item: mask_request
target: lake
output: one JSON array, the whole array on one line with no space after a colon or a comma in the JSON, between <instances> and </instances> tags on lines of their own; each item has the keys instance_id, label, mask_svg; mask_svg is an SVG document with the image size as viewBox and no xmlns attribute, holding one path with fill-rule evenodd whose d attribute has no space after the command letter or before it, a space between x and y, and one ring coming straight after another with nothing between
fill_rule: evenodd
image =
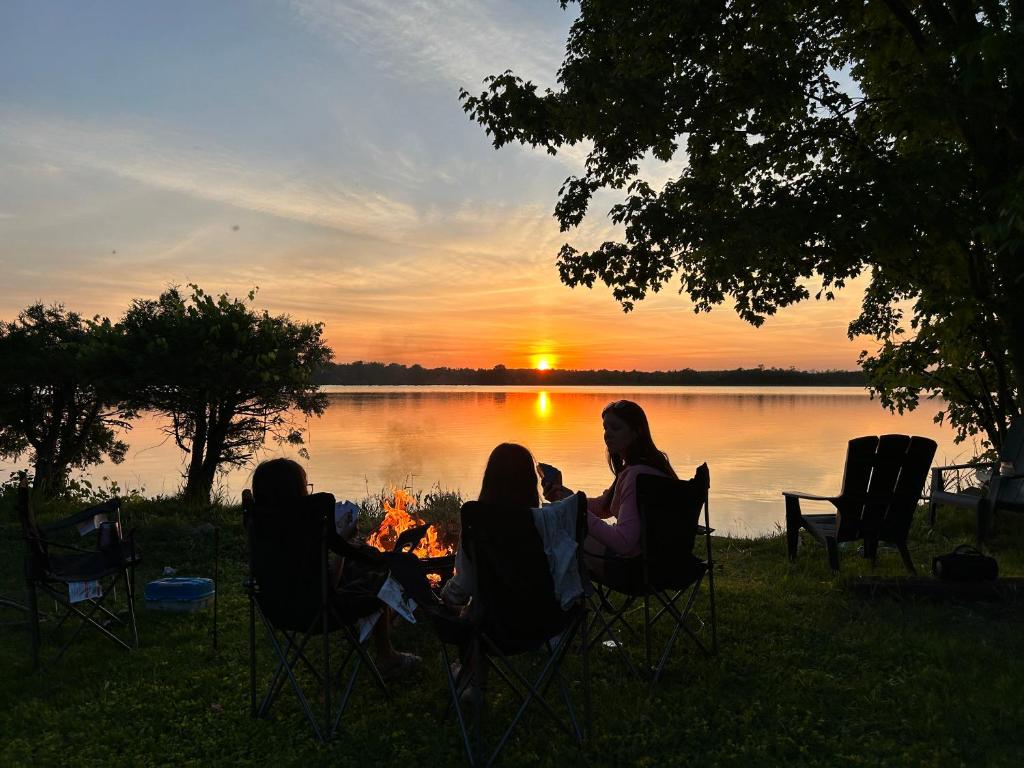
<instances>
[{"instance_id":1,"label":"lake","mask_svg":"<svg viewBox=\"0 0 1024 768\"><path fill-rule=\"evenodd\" d=\"M952 431L931 421L938 405L926 402L918 411L900 416L885 411L860 388L622 387L361 387L328 386L329 405L323 417L308 421L308 474L316 489L357 501L392 485L422 492L434 486L461 491L464 498L475 498L489 451L501 441L521 442L539 459L561 468L567 486L596 495L610 484L611 476L604 455L600 411L610 400L635 399L648 413L655 441L669 456L680 477L689 477L700 462L708 462L712 481L710 501L711 523L724 534L747 535L771 531L785 519L781 489L827 494L839 492L847 440L855 436L899 432L930 436L940 444L935 460L944 464L972 456L974 445L954 446ZM161 431L164 421L153 415L140 419L126 438L131 446L124 464L95 466L89 474L94 480L106 475L124 488L144 488L146 495L171 494L181 488L182 454ZM251 467L225 473L218 486L224 497L237 501L251 474ZM270 443L261 457L296 454L294 450Z\"/></svg>"}]
</instances>

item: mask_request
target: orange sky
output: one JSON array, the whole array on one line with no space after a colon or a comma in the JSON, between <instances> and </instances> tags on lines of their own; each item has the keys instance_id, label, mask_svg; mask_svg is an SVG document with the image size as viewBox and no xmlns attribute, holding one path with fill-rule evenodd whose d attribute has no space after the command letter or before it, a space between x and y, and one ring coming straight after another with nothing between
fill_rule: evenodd
<instances>
[{"instance_id":1,"label":"orange sky","mask_svg":"<svg viewBox=\"0 0 1024 768\"><path fill-rule=\"evenodd\" d=\"M476 89L485 76L509 68L543 86L553 86L573 15L548 0L434 6L409 0L296 0L283 4L255 4L241 16L228 3L185 7L145 4L114 8L68 2L60 14L31 3L0 19L4 97L0 108L0 317L9 320L32 301L60 302L77 311L118 317L134 297L154 297L167 286L197 282L208 291L241 295L258 285L257 306L324 323L338 361L371 360L431 366L528 367L545 353L556 367L664 369L769 366L851 369L865 344L845 339L863 287L854 285L831 304L811 302L784 311L757 330L739 321L728 306L698 317L671 285L624 316L605 288L570 290L560 284L553 260L563 242L589 249L617 235L606 214L621 196L598 193L580 230L560 234L552 215L561 183L584 168L585 146L566 147L555 156L517 145L494 151L487 134L460 109L459 88ZM656 188L684 170L682 155L665 164L645 158L640 174Z\"/></svg>"}]
</instances>

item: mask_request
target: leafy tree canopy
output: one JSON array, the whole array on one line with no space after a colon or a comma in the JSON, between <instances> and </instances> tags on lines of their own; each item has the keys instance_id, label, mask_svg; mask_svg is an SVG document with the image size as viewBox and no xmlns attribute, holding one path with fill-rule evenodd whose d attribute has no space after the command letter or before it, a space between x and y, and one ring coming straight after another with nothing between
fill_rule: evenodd
<instances>
[{"instance_id":1,"label":"leafy tree canopy","mask_svg":"<svg viewBox=\"0 0 1024 768\"><path fill-rule=\"evenodd\" d=\"M850 326L850 335L871 334L881 345L860 359L883 403L895 408L916 407L919 397L941 395L961 439L982 430L997 448L1010 418L1024 407L1024 6L1015 0L839 0L821 1L580 0L555 91L540 89L509 71L487 78L481 94L460 93L465 111L488 130L496 147L515 141L557 151L566 145L592 141L583 175L565 180L554 212L564 232L581 224L598 189L625 190L609 214L625 235L584 252L566 243L557 257L561 279L570 286L606 283L626 310L677 275L699 312L729 299L740 316L757 326L778 309L810 297L808 285L821 283L820 299L866 271L870 279L861 314ZM639 176L645 156L676 164L680 174L660 188Z\"/></svg>"},{"instance_id":2,"label":"leafy tree canopy","mask_svg":"<svg viewBox=\"0 0 1024 768\"><path fill-rule=\"evenodd\" d=\"M269 435L289 442L302 444L302 432L290 417L293 410L306 415L321 414L327 402L312 380L313 373L330 360L332 353L322 340L322 324L295 323L287 316L275 316L251 308L245 300L209 294L193 284L188 296L172 287L155 300L135 300L124 317L125 349L137 372L136 404L168 414L172 423L168 430L188 458L184 495L192 500L208 501L218 466L245 464ZM250 303L256 298L253 290L247 298Z\"/></svg>"},{"instance_id":3,"label":"leafy tree canopy","mask_svg":"<svg viewBox=\"0 0 1024 768\"><path fill-rule=\"evenodd\" d=\"M66 486L69 470L99 463L105 456L115 463L122 461L128 445L117 437L117 429L127 429L132 409L118 404L125 391L121 371L112 364L111 349L119 331L106 319L87 320L61 306L35 304L22 311L13 322L0 322L0 457L17 458L27 452L33 465L35 490L48 495L60 492Z\"/></svg>"}]
</instances>

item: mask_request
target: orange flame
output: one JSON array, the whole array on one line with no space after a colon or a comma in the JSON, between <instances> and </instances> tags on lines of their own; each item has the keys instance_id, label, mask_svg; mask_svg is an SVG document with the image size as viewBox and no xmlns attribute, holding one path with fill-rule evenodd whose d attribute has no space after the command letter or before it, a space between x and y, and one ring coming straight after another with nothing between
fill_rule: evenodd
<instances>
[{"instance_id":1,"label":"orange flame","mask_svg":"<svg viewBox=\"0 0 1024 768\"><path fill-rule=\"evenodd\" d=\"M424 524L424 521L413 514L412 509L415 505L415 497L402 489L394 489L392 502L384 501L385 516L376 531L368 536L366 543L384 551L390 551L401 533L410 528ZM441 541L435 526L431 525L420 544L413 550L413 554L421 558L446 556L452 554L452 548Z\"/></svg>"}]
</instances>

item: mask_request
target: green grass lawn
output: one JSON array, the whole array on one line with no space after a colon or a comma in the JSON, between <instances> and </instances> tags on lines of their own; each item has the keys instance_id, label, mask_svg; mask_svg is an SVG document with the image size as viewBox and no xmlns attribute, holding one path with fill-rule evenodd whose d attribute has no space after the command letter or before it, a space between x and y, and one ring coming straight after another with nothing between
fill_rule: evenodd
<instances>
[{"instance_id":1,"label":"green grass lawn","mask_svg":"<svg viewBox=\"0 0 1024 768\"><path fill-rule=\"evenodd\" d=\"M841 577L830 576L823 548L805 538L797 565L787 563L783 537L754 540L716 539L720 653L711 659L682 644L652 696L639 681L627 679L612 652L601 649L592 657L593 735L582 753L538 719L529 719L504 754L504 765L954 765L1019 766L1024 755L1024 614L1020 603L956 603L926 599L855 596L844 581L873 571L851 551L843 553ZM426 626L400 625L395 644L424 655L425 671L385 703L363 676L338 737L328 745L317 744L288 691L263 722L248 717L247 604L241 585L245 552L237 508L208 512L221 526L220 650L211 648L210 614L171 615L138 609L142 648L128 654L93 633L82 637L62 661L37 674L29 669L27 631L10 625L0 629L0 765L331 765L431 766L464 764L454 723L441 720L447 698L437 645ZM172 565L183 575L211 575L211 538L196 516L169 503L128 504L126 514L146 555L140 585ZM948 510L934 533L915 527L911 548L920 573L928 573L931 557L971 538L971 521L963 514ZM13 524L0 525L0 593L18 597L22 547ZM1024 575L1022 522L1009 516L992 548L1004 575ZM883 552L875 575L901 575L902 567L896 552ZM578 677L578 659L568 660L569 677ZM705 596L696 610L707 619Z\"/></svg>"}]
</instances>

